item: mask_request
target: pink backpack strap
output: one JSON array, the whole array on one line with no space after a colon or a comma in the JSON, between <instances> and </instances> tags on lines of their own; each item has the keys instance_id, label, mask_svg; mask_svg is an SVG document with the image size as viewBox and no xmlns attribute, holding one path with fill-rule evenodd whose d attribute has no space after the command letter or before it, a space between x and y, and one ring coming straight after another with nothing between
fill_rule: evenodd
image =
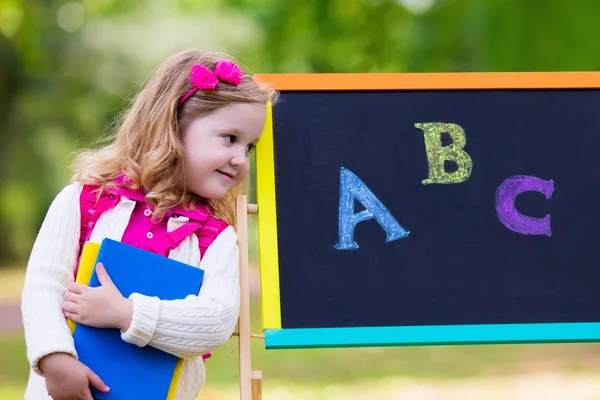
<instances>
[{"instance_id":1,"label":"pink backpack strap","mask_svg":"<svg viewBox=\"0 0 600 400\"><path fill-rule=\"evenodd\" d=\"M90 194L95 194L92 192L98 188L98 186L87 185L83 185L81 194L80 195L80 214L81 218L80 235L79 244L80 242L80 252L88 236L89 227L89 223L88 211L94 207L96 201L93 198L93 201L89 200L91 198Z\"/></svg>"},{"instance_id":2,"label":"pink backpack strap","mask_svg":"<svg viewBox=\"0 0 600 400\"><path fill-rule=\"evenodd\" d=\"M192 233L202 228L202 223L193 221L189 221L180 227L159 237L155 237L151 244L152 250L157 254L167 256L169 251L175 248Z\"/></svg>"},{"instance_id":3,"label":"pink backpack strap","mask_svg":"<svg viewBox=\"0 0 600 400\"><path fill-rule=\"evenodd\" d=\"M163 236L153 240L151 246L154 252L161 255L167 256L169 251L175 248L192 233L197 233L199 247L202 258L208 248L216 238L227 226L225 222L207 215L205 221L197 221L191 220L177 229L167 233Z\"/></svg>"},{"instance_id":4,"label":"pink backpack strap","mask_svg":"<svg viewBox=\"0 0 600 400\"><path fill-rule=\"evenodd\" d=\"M99 186L93 185L83 185L83 188L80 197L81 226L80 235L80 248L90 237L94 227L100 216L106 211L114 207L119 201L119 197L113 193L105 191L98 197L98 192Z\"/></svg>"},{"instance_id":5,"label":"pink backpack strap","mask_svg":"<svg viewBox=\"0 0 600 400\"><path fill-rule=\"evenodd\" d=\"M105 191L99 196L98 195L99 185L83 185L82 191L80 195L80 210L81 220L79 244L79 257L84 245L90 238L94 227L100 216L106 211L114 207L119 201L119 196L113 193ZM74 272L76 277L77 271L77 266Z\"/></svg>"},{"instance_id":6,"label":"pink backpack strap","mask_svg":"<svg viewBox=\"0 0 600 400\"><path fill-rule=\"evenodd\" d=\"M205 253L208 248L214 241L217 237L228 225L225 221L220 220L209 215L201 230L198 234L198 239L201 255L203 258Z\"/></svg>"}]
</instances>

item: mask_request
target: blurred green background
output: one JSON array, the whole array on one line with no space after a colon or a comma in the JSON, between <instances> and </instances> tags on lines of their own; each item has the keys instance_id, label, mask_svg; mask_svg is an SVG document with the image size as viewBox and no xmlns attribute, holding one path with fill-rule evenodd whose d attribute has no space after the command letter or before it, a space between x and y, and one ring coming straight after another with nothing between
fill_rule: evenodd
<instances>
[{"instance_id":1,"label":"blurred green background","mask_svg":"<svg viewBox=\"0 0 600 400\"><path fill-rule=\"evenodd\" d=\"M600 3L596 0L549 1L531 0L197 0L147 1L87 0L76 2L49 0L0 0L0 269L0 399L22 399L28 371L18 305L24 267L36 233L52 198L68 181L72 151L88 145L104 131L121 108L165 58L190 46L224 51L233 54L254 73L315 72L581 71L599 69ZM594 344L345 349L265 352L259 339L254 341L253 368L263 370L265 399L343 399L366 398L393 399L528 399L536 396L546 399L600 399L600 347ZM208 384L201 398L220 399L237 397L237 355L220 349L208 363ZM253 331L260 331L256 270L253 266ZM255 220L251 220L251 260L256 261Z\"/></svg>"}]
</instances>

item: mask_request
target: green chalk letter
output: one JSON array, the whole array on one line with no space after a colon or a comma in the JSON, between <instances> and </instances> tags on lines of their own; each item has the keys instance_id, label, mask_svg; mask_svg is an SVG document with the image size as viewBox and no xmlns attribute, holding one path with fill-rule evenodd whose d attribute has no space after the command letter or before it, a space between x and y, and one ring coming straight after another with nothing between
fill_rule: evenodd
<instances>
[{"instance_id":1,"label":"green chalk letter","mask_svg":"<svg viewBox=\"0 0 600 400\"><path fill-rule=\"evenodd\" d=\"M451 123L433 122L426 123L415 123L416 128L423 130L429 166L429 178L422 181L423 184L429 184L436 183L443 184L460 183L466 181L470 176L472 169L472 161L468 153L463 150L466 143L466 137L463 128L456 124ZM447 172L444 167L444 161L451 161L456 163L458 170L451 172ZM452 143L446 146L442 146L442 134L447 132L452 140Z\"/></svg>"}]
</instances>

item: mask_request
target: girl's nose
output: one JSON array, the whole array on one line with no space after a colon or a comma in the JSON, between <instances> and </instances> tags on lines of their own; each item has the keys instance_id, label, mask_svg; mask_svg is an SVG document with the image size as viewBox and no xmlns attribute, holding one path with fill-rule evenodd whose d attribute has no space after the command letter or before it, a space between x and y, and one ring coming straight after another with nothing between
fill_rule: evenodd
<instances>
[{"instance_id":1,"label":"girl's nose","mask_svg":"<svg viewBox=\"0 0 600 400\"><path fill-rule=\"evenodd\" d=\"M243 150L236 150L233 154L231 160L231 164L238 166L243 165L246 161L246 153L244 148L241 149Z\"/></svg>"}]
</instances>

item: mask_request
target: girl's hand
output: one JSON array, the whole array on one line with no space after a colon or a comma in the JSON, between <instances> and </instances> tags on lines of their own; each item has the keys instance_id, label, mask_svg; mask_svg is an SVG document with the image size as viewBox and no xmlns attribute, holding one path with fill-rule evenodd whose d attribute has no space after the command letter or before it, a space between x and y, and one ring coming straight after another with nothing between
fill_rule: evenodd
<instances>
[{"instance_id":1,"label":"girl's hand","mask_svg":"<svg viewBox=\"0 0 600 400\"><path fill-rule=\"evenodd\" d=\"M38 364L45 377L47 391L53 400L92 400L90 385L103 392L108 392L109 388L104 383L97 375L81 362L70 355L65 353L54 353L44 357Z\"/></svg>"},{"instance_id":2,"label":"girl's hand","mask_svg":"<svg viewBox=\"0 0 600 400\"><path fill-rule=\"evenodd\" d=\"M133 308L133 304L131 300L123 297L110 278L102 263L96 265L96 272L101 286L93 288L77 283L70 283L64 296L63 309L64 315L76 323L99 328L118 328L124 331L128 330L131 323Z\"/></svg>"}]
</instances>

